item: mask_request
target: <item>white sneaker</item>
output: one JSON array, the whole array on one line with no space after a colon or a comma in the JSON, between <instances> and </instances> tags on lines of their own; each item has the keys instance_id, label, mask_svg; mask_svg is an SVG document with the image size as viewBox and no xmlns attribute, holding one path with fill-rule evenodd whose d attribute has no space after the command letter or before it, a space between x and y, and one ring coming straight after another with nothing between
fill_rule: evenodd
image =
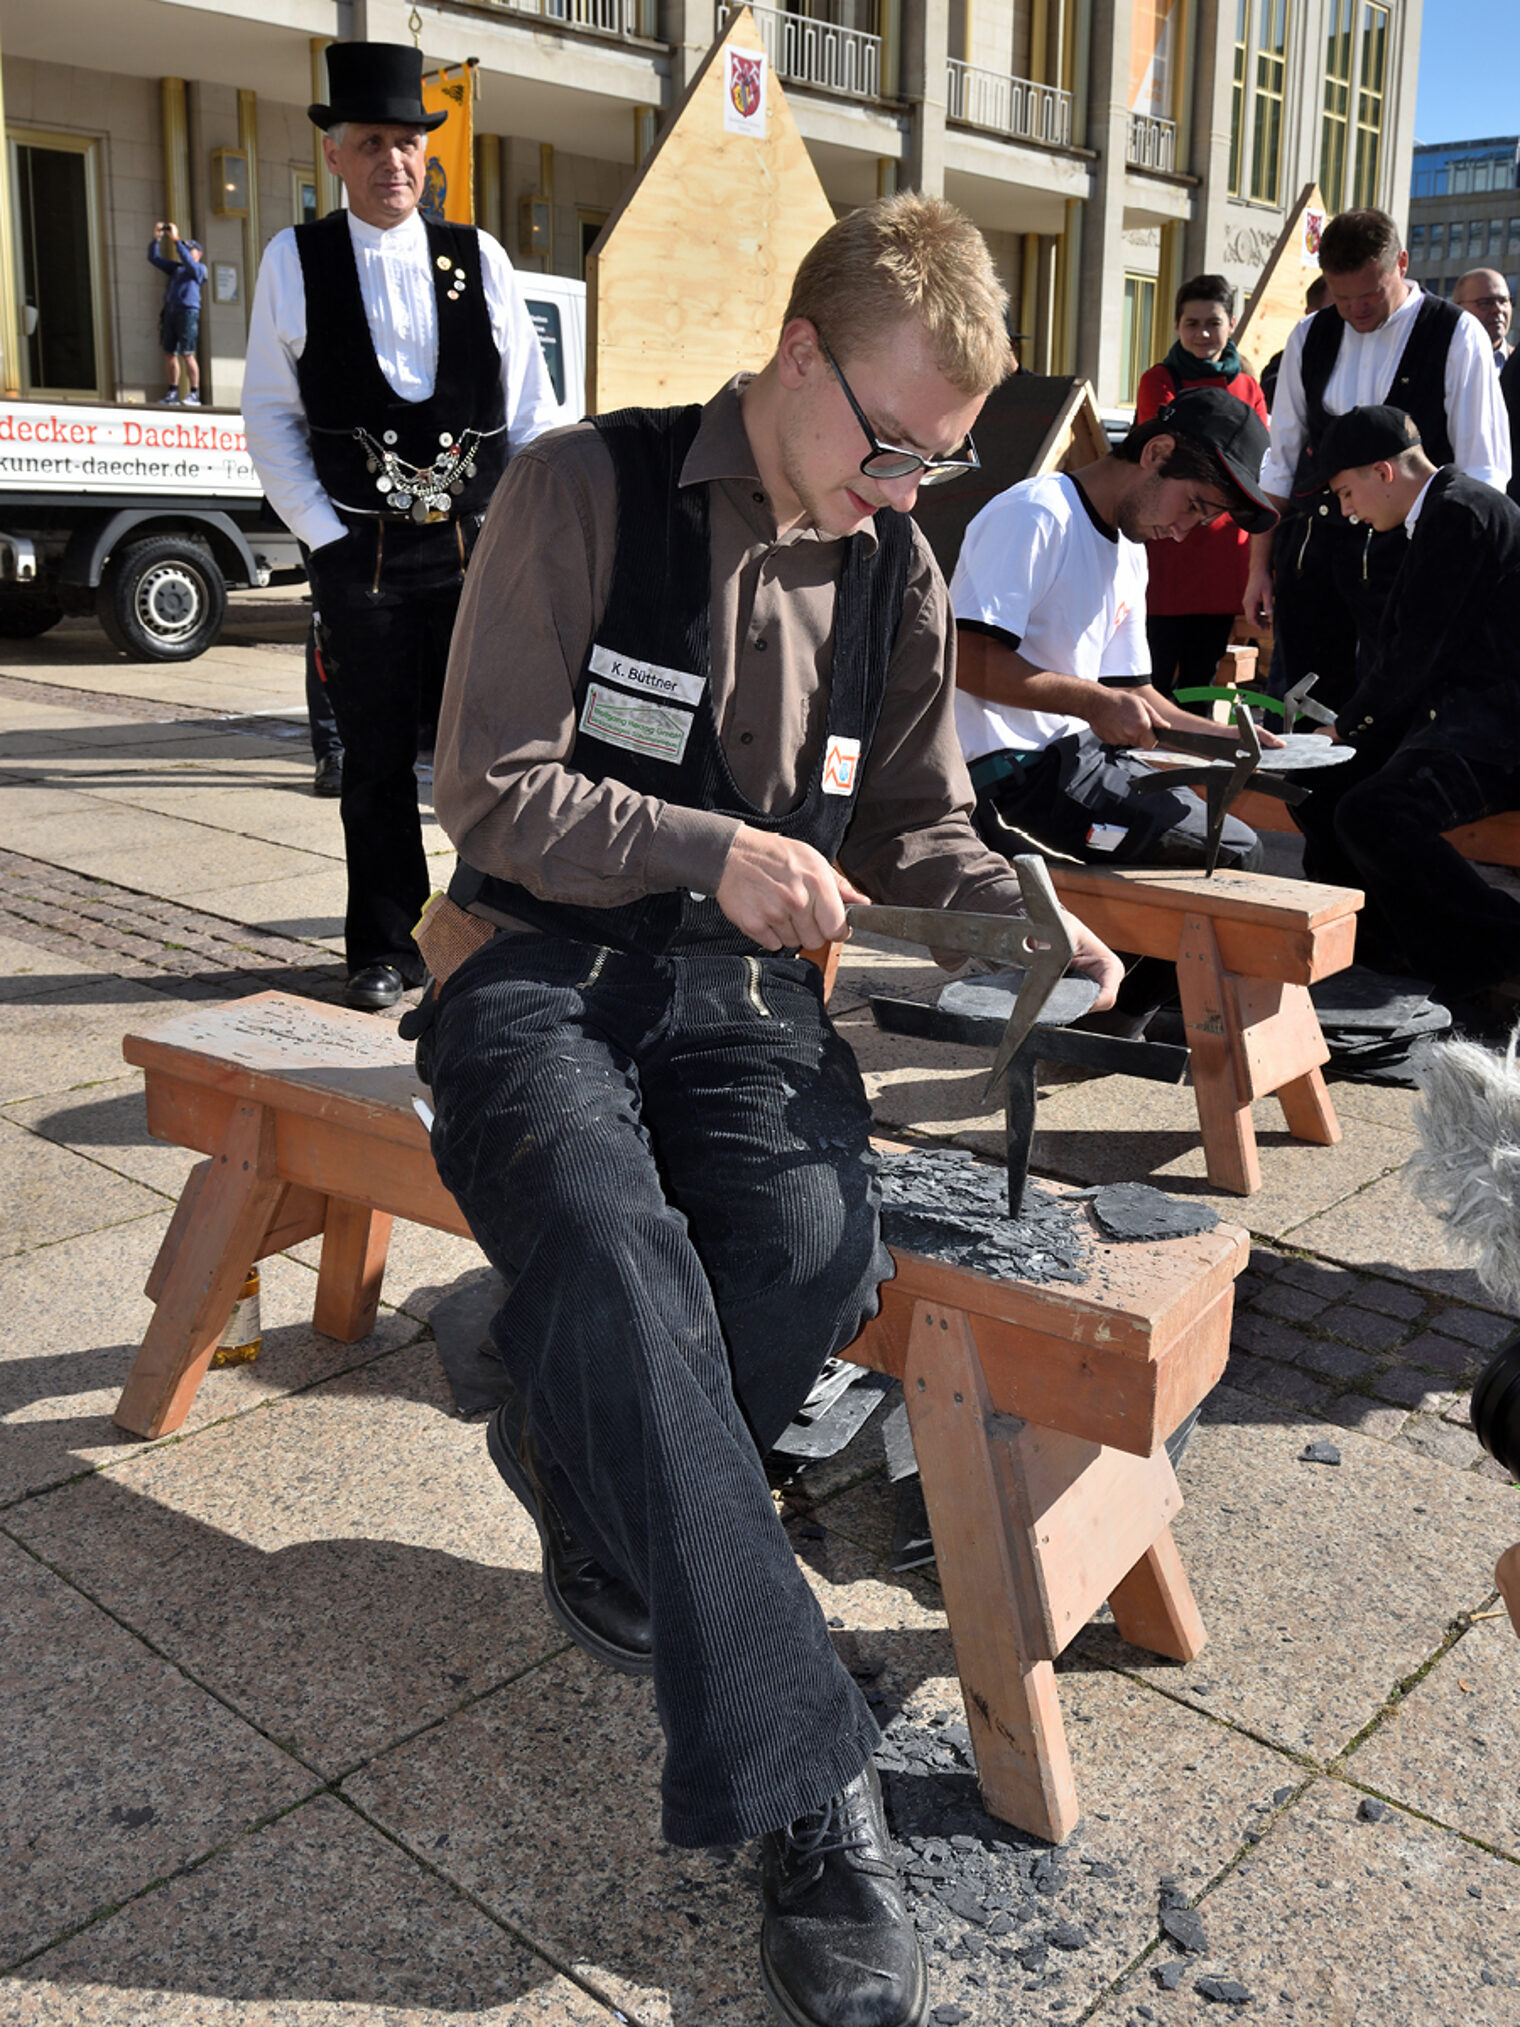
<instances>
[{"instance_id":1,"label":"white sneaker","mask_svg":"<svg viewBox=\"0 0 1520 2027\"><path fill-rule=\"evenodd\" d=\"M201 406L201 398L197 390L191 390L185 395L183 405L192 406Z\"/></svg>"},{"instance_id":2,"label":"white sneaker","mask_svg":"<svg viewBox=\"0 0 1520 2027\"><path fill-rule=\"evenodd\" d=\"M180 405L180 397L177 387L171 387L162 399L160 405Z\"/></svg>"}]
</instances>

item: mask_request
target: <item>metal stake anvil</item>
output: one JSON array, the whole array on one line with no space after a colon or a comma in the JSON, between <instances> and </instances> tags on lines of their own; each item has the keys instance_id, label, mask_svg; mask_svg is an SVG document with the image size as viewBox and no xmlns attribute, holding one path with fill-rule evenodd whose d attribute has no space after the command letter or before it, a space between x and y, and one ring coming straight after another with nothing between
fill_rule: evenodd
<instances>
[{"instance_id":1,"label":"metal stake anvil","mask_svg":"<svg viewBox=\"0 0 1520 2027\"><path fill-rule=\"evenodd\" d=\"M1003 1099L1007 1132L1006 1149L1010 1217L1020 1215L1033 1135L1035 1059L1025 1048L1071 960L1074 944L1043 859L1027 854L1014 859L1028 913L1022 916L898 908L857 903L847 911L851 926L890 938L924 945L935 951L955 950L994 961L998 967L1023 973L989 1073L984 1095ZM1065 1023L1088 1011L1099 993L1094 981L1073 979L1070 983L1077 991L1056 1018ZM937 1018L936 1010L921 1009L931 1023Z\"/></svg>"},{"instance_id":2,"label":"metal stake anvil","mask_svg":"<svg viewBox=\"0 0 1520 2027\"><path fill-rule=\"evenodd\" d=\"M1185 787L1203 788L1208 818L1204 877L1211 877L1217 865L1225 818L1232 803L1248 784L1290 806L1305 800L1309 792L1300 784L1260 773L1262 752L1257 726L1248 709L1239 713L1237 724L1222 733L1192 732L1169 727L1158 737L1161 747L1202 757L1214 765L1159 769L1132 783L1136 794L1166 792ZM1300 696L1315 679L1311 676L1296 694Z\"/></svg>"}]
</instances>

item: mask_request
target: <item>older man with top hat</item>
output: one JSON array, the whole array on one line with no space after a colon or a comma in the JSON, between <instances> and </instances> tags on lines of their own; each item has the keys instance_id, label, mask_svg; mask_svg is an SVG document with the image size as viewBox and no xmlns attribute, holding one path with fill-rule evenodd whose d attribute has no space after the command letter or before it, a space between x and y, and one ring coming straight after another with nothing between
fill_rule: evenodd
<instances>
[{"instance_id":1,"label":"older man with top hat","mask_svg":"<svg viewBox=\"0 0 1520 2027\"><path fill-rule=\"evenodd\" d=\"M435 721L464 570L506 458L554 420L552 389L530 318L506 253L486 233L419 215L427 168L427 136L447 115L423 111L420 51L400 45L351 41L327 49L330 103L310 106L328 167L344 184L348 208L276 235L261 264L250 329L243 402L250 451L271 502L306 547L323 673L345 750L341 803L348 877L345 931L348 1005L374 1010L392 1004L425 972L411 933L429 892L413 769L419 722Z\"/></svg>"}]
</instances>

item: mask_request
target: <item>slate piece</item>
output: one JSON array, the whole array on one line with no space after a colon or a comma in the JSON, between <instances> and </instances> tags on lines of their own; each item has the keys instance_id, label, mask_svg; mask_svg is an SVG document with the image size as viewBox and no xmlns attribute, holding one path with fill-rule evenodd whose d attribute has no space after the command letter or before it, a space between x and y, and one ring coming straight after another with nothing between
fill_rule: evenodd
<instances>
[{"instance_id":1,"label":"slate piece","mask_svg":"<svg viewBox=\"0 0 1520 2027\"><path fill-rule=\"evenodd\" d=\"M1032 1179L1027 1187L1022 1214L1016 1221L1007 1216L1007 1176L1002 1168L979 1162L962 1150L917 1151L881 1156L882 1232L888 1244L976 1270L998 1279L1082 1283L1090 1253L1081 1201L1048 1191Z\"/></svg>"},{"instance_id":2,"label":"slate piece","mask_svg":"<svg viewBox=\"0 0 1520 2027\"><path fill-rule=\"evenodd\" d=\"M1411 1022L1426 1024L1433 1013L1446 1017L1434 1023L1440 1027L1450 1023L1449 1010L1430 1001L1428 981L1382 974L1360 964L1355 964L1309 986L1309 993L1323 1030L1336 1029L1388 1034L1402 1029Z\"/></svg>"},{"instance_id":3,"label":"slate piece","mask_svg":"<svg viewBox=\"0 0 1520 2027\"><path fill-rule=\"evenodd\" d=\"M843 1450L869 1419L895 1382L890 1377L835 1359L829 1359L797 1417L773 1444L774 1451L811 1463L833 1457Z\"/></svg>"},{"instance_id":4,"label":"slate piece","mask_svg":"<svg viewBox=\"0 0 1520 2027\"><path fill-rule=\"evenodd\" d=\"M1234 1980L1205 1977L1197 1980L1196 1989L1202 1997L1212 2002L1242 2004L1250 2002L1254 1996L1245 1986Z\"/></svg>"},{"instance_id":5,"label":"slate piece","mask_svg":"<svg viewBox=\"0 0 1520 2027\"><path fill-rule=\"evenodd\" d=\"M1104 1186L1091 1193L1091 1207L1105 1238L1114 1242L1146 1242L1190 1236L1215 1228L1219 1222L1219 1213L1204 1202L1183 1202L1140 1182Z\"/></svg>"},{"instance_id":6,"label":"slate piece","mask_svg":"<svg viewBox=\"0 0 1520 2027\"><path fill-rule=\"evenodd\" d=\"M1184 1907L1174 1907L1165 1909L1161 1916L1161 1928L1173 1941L1190 1954L1205 1954L1208 1950L1201 1918L1195 1909Z\"/></svg>"},{"instance_id":7,"label":"slate piece","mask_svg":"<svg viewBox=\"0 0 1520 2027\"><path fill-rule=\"evenodd\" d=\"M1342 1453L1334 1443L1326 1439L1315 1439L1300 1454L1300 1461L1335 1466L1342 1464Z\"/></svg>"}]
</instances>

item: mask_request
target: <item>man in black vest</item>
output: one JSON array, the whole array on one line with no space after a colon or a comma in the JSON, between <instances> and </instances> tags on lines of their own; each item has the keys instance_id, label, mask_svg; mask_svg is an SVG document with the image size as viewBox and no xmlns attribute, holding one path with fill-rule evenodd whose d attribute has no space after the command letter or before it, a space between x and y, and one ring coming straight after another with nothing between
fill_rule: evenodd
<instances>
[{"instance_id":1,"label":"man in black vest","mask_svg":"<svg viewBox=\"0 0 1520 2027\"><path fill-rule=\"evenodd\" d=\"M332 103L311 106L328 165L347 190L348 208L277 235L265 252L252 313L243 400L250 451L271 502L307 548L321 673L333 705L343 750L341 809L349 881L345 929L349 1005L371 1009L392 1005L424 972L411 932L429 892L414 773L419 727L435 724L449 639L469 556L507 455L555 419L553 393L528 313L504 251L473 228L424 220L417 210L427 174L427 135L447 116L422 109L420 52L398 44L336 43L326 51Z\"/></svg>"},{"instance_id":2,"label":"man in black vest","mask_svg":"<svg viewBox=\"0 0 1520 2027\"><path fill-rule=\"evenodd\" d=\"M1312 672L1319 676L1316 698L1337 709L1368 670L1382 611L1403 550L1397 531L1381 534L1341 515L1327 489L1319 448L1333 418L1361 404L1394 403L1412 415L1432 456L1502 490L1510 474L1508 433L1488 343L1477 321L1405 279L1408 260L1392 218L1375 209L1342 212L1325 227L1319 255L1331 303L1294 327L1285 350L1272 408L1271 445L1260 477L1283 517L1274 534L1255 537L1244 608L1248 620L1276 627L1275 678L1287 689Z\"/></svg>"},{"instance_id":3,"label":"man in black vest","mask_svg":"<svg viewBox=\"0 0 1520 2027\"><path fill-rule=\"evenodd\" d=\"M445 981L429 1036L438 1169L511 1291L492 1328L504 1402L490 1426L490 1455L539 1526L549 1606L586 1651L614 1667L651 1674L664 1735L663 1834L679 1846L762 1839L762 1979L781 2018L813 2027L919 2027L928 2005L924 1967L896 1874L871 1757L878 1733L776 1515L763 1460L832 1354L874 1313L884 1274L868 1104L854 1058L825 1016L819 974L797 951L841 936L852 900L1018 912L1017 876L976 838L953 722L953 632L944 584L908 511L920 484L968 469L981 401L1010 368L1002 292L980 234L945 203L912 194L856 211L829 231L800 266L775 357L700 408L622 411L552 436L514 461L492 509L460 612L438 737L437 810L462 859L444 920L476 949ZM1118 962L1078 928L1080 961L1113 993Z\"/></svg>"},{"instance_id":4,"label":"man in black vest","mask_svg":"<svg viewBox=\"0 0 1520 2027\"><path fill-rule=\"evenodd\" d=\"M1511 989L1499 1010L1512 1022L1520 992L1520 902L1486 882L1442 834L1494 812L1520 807L1520 507L1495 489L1427 457L1412 417L1390 405L1357 407L1331 424L1321 444L1326 477L1343 513L1403 544L1370 672L1337 717L1337 735L1358 749L1344 766L1313 773L1314 794L1293 813L1306 838L1305 873L1310 878L1364 889L1367 899L1358 927L1357 957L1374 968L1424 977L1467 1018L1497 1010L1482 997L1503 984Z\"/></svg>"}]
</instances>

